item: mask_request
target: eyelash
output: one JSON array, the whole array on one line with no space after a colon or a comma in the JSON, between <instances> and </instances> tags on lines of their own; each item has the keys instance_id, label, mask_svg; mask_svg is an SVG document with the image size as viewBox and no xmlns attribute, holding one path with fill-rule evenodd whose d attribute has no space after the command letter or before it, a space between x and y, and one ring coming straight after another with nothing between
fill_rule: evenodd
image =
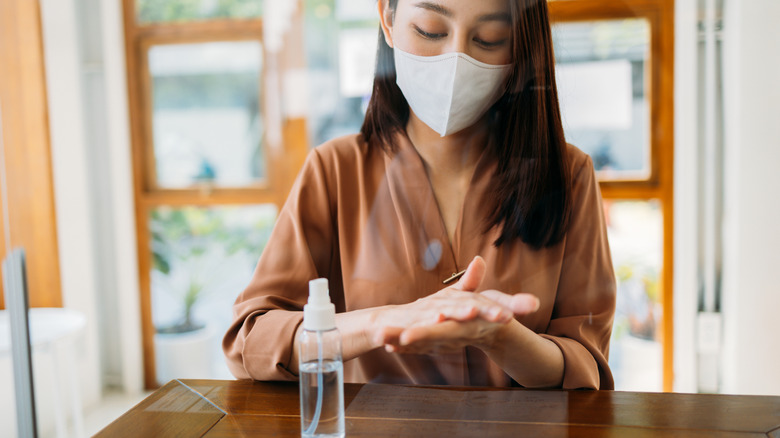
<instances>
[{"instance_id":1,"label":"eyelash","mask_svg":"<svg viewBox=\"0 0 780 438\"><path fill-rule=\"evenodd\" d=\"M431 40L435 40L440 39L446 36L446 34L437 34L426 32L415 25L415 29L418 34L424 38ZM479 45L487 49L493 49L501 46L507 41L506 39L494 42L489 42L476 39L474 41Z\"/></svg>"},{"instance_id":2,"label":"eyelash","mask_svg":"<svg viewBox=\"0 0 780 438\"><path fill-rule=\"evenodd\" d=\"M490 49L496 48L504 45L507 40L505 38L504 40L500 40L495 42L488 42L479 40L475 40L477 43L485 48Z\"/></svg>"},{"instance_id":3,"label":"eyelash","mask_svg":"<svg viewBox=\"0 0 780 438\"><path fill-rule=\"evenodd\" d=\"M415 29L423 38L434 40L442 38L447 35L445 34L435 34L426 32L420 28L416 26L415 25Z\"/></svg>"}]
</instances>

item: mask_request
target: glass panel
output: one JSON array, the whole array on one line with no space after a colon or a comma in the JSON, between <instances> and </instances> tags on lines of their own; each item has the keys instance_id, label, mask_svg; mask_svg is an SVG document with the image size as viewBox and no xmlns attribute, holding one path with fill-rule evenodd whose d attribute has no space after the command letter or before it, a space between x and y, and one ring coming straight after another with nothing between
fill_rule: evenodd
<instances>
[{"instance_id":1,"label":"glass panel","mask_svg":"<svg viewBox=\"0 0 780 438\"><path fill-rule=\"evenodd\" d=\"M555 24L552 28L557 66L556 75L565 133L568 141L591 155L601 180L628 179L648 179L651 171L649 126L650 118L650 106L647 92L650 40L650 25L644 18Z\"/></svg>"},{"instance_id":2,"label":"glass panel","mask_svg":"<svg viewBox=\"0 0 780 438\"><path fill-rule=\"evenodd\" d=\"M257 206L204 208L190 207L179 208L159 207L151 212L149 225L152 238L151 244L153 259L151 274L152 318L157 331L155 338L156 364L158 380L162 384L174 378L232 378L226 366L221 348L221 338L231 323L232 306L238 293L244 289L265 246L277 216L277 207L271 204Z\"/></svg>"},{"instance_id":3,"label":"glass panel","mask_svg":"<svg viewBox=\"0 0 780 438\"><path fill-rule=\"evenodd\" d=\"M362 123L373 83L374 63L379 25L375 2L363 0L305 0L305 36L309 91L308 120L310 144L316 146L335 137L358 132Z\"/></svg>"},{"instance_id":4,"label":"glass panel","mask_svg":"<svg viewBox=\"0 0 780 438\"><path fill-rule=\"evenodd\" d=\"M259 0L136 0L136 16L139 23L161 22L177 22L221 18L254 18L262 16L263 1Z\"/></svg>"},{"instance_id":5,"label":"glass panel","mask_svg":"<svg viewBox=\"0 0 780 438\"><path fill-rule=\"evenodd\" d=\"M152 80L153 122L153 134L157 184L161 188L185 188L206 184L221 187L240 187L261 183L267 175L263 145L263 122L260 100L260 73L262 69L262 46L256 41L216 42L195 44L160 45L151 47L148 53L149 67Z\"/></svg>"},{"instance_id":6,"label":"glass panel","mask_svg":"<svg viewBox=\"0 0 780 438\"><path fill-rule=\"evenodd\" d=\"M13 367L11 352L11 345L10 322L8 314L4 308L0 311L0 387L7 388L0 392L0 407L2 407L2 413L0 413L0 418L4 423L4 430L11 436L16 436L17 428L17 416L11 413L11 408L15 414L15 393ZM36 384L40 387L41 383L36 380ZM41 412L36 414L40 416Z\"/></svg>"},{"instance_id":7,"label":"glass panel","mask_svg":"<svg viewBox=\"0 0 780 438\"><path fill-rule=\"evenodd\" d=\"M614 375L617 390L643 391L662 391L663 357L661 340L662 324L662 311L660 281L663 257L663 230L662 211L657 201L618 201L604 200L610 245L617 279L617 305L610 349L610 365Z\"/></svg>"}]
</instances>

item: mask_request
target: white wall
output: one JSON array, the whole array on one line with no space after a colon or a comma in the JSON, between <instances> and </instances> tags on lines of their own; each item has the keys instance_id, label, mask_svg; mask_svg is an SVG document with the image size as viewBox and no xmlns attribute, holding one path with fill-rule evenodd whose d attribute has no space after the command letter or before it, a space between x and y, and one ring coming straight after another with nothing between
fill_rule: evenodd
<instances>
[{"instance_id":1,"label":"white wall","mask_svg":"<svg viewBox=\"0 0 780 438\"><path fill-rule=\"evenodd\" d=\"M695 327L697 308L698 277L697 240L698 176L697 172L698 152L697 73L698 47L698 0L676 0L675 5L675 90L674 217L674 322L674 392L697 392Z\"/></svg>"},{"instance_id":2,"label":"white wall","mask_svg":"<svg viewBox=\"0 0 780 438\"><path fill-rule=\"evenodd\" d=\"M776 0L727 0L724 18L724 85L726 118L725 171L724 267L723 308L724 322L723 391L730 393L770 394L780 395L780 278L780 194L780 29L777 24L780 19L780 2Z\"/></svg>"},{"instance_id":3,"label":"white wall","mask_svg":"<svg viewBox=\"0 0 780 438\"><path fill-rule=\"evenodd\" d=\"M135 216L133 196L133 184L125 56L122 2L114 0L92 0L98 3L101 40L104 85L106 134L104 145L108 151L107 172L105 176L110 185L106 207L113 212L104 238L113 240L113 248L109 260L105 260L113 269L113 299L107 304L115 307L116 324L118 328L114 338L106 341L118 343L119 379L117 386L132 394L144 390L141 324L139 297L139 277L137 263Z\"/></svg>"},{"instance_id":4,"label":"white wall","mask_svg":"<svg viewBox=\"0 0 780 438\"><path fill-rule=\"evenodd\" d=\"M83 312L87 319L85 350L80 360L84 402L87 407L97 403L104 388L108 386L134 393L143 389L138 280L125 68L124 40L120 2L112 0L41 0L41 9L46 73L59 250L64 306Z\"/></svg>"},{"instance_id":5,"label":"white wall","mask_svg":"<svg viewBox=\"0 0 780 438\"><path fill-rule=\"evenodd\" d=\"M99 398L103 383L94 376L99 376L97 307L96 302L94 242L92 234L93 222L90 213L91 204L84 132L84 121L79 109L83 106L79 62L81 58L78 50L75 12L68 1L42 0L41 8L47 88L49 101L49 115L53 173L61 279L64 306L81 312L86 316L85 345L84 355L80 359L80 379L83 384L83 397L87 405L95 403Z\"/></svg>"}]
</instances>

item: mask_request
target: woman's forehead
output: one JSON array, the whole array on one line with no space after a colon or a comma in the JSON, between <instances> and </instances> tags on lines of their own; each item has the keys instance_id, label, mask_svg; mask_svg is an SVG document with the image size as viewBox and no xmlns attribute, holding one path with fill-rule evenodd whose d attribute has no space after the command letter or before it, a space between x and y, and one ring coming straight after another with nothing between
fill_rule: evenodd
<instances>
[{"instance_id":1,"label":"woman's forehead","mask_svg":"<svg viewBox=\"0 0 780 438\"><path fill-rule=\"evenodd\" d=\"M391 5L396 2L398 6L431 11L450 18L460 15L473 14L481 15L504 14L508 15L510 7L509 4L510 0L390 0Z\"/></svg>"}]
</instances>

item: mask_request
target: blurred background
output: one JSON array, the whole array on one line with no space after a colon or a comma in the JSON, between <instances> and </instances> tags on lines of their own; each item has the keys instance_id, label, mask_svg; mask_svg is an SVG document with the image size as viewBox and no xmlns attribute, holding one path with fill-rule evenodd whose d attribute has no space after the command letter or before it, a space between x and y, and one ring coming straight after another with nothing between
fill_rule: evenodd
<instances>
[{"instance_id":1,"label":"blurred background","mask_svg":"<svg viewBox=\"0 0 780 438\"><path fill-rule=\"evenodd\" d=\"M0 0L0 140L4 157L2 201L8 211L0 229L0 259L14 246L27 250L30 302L40 316L33 316L33 357L40 430L47 436L77 436L96 432L161 384L175 378L230 379L219 344L232 316L232 302L248 282L307 151L333 137L358 132L371 91L378 27L376 0ZM780 336L774 326L780 295L773 272L778 259L780 211L776 193L780 186L780 125L780 57L780 3L773 0L549 0L560 102L567 140L592 156L601 187L619 295L609 358L618 390L780 394ZM0 312L0 421L15 423L7 314Z\"/></svg>"}]
</instances>

